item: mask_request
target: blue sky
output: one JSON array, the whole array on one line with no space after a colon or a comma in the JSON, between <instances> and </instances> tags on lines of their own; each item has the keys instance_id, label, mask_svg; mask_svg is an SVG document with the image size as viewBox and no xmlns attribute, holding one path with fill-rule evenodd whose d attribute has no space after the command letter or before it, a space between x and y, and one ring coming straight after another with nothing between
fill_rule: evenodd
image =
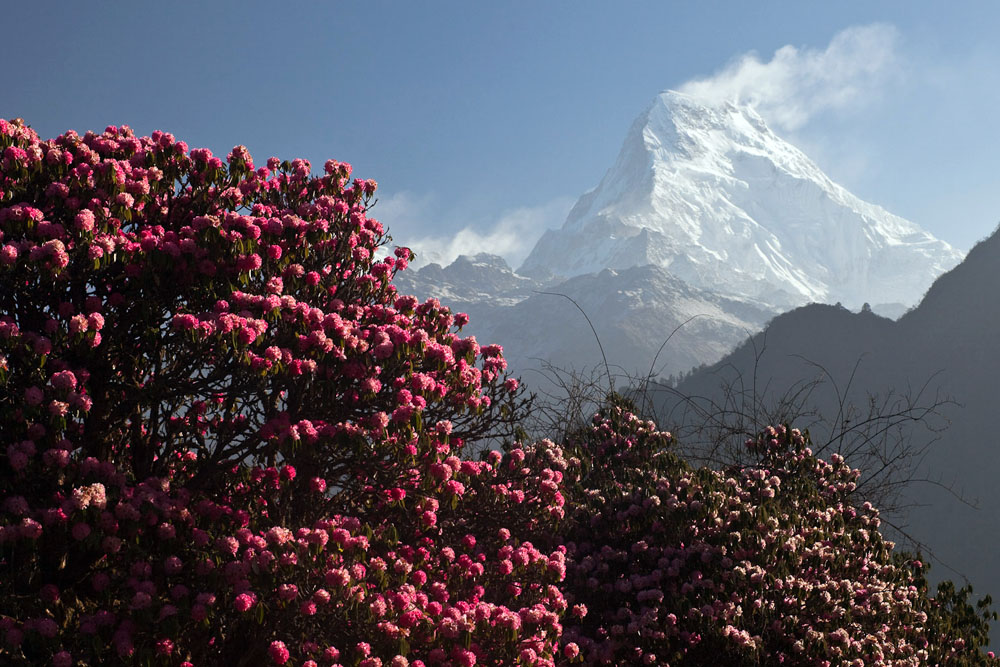
<instances>
[{"instance_id":1,"label":"blue sky","mask_svg":"<svg viewBox=\"0 0 1000 667\"><path fill-rule=\"evenodd\" d=\"M993 230L1000 218L1000 49L994 28L1000 24L1000 3L878 2L548 2L544 3L364 2L65 3L36 1L9 4L4 11L5 72L0 90L0 116L24 118L45 137L127 123L143 135L159 128L224 155L235 144L246 144L259 162L272 155L309 158L317 166L330 157L352 162L358 175L379 180L381 198L373 214L388 225L397 242L437 249L445 259L460 251L498 250L516 262L545 227L558 226L573 200L597 183L615 158L629 124L657 92L699 80L722 90L761 91L765 118L852 192L912 220L964 250Z\"/></svg>"}]
</instances>

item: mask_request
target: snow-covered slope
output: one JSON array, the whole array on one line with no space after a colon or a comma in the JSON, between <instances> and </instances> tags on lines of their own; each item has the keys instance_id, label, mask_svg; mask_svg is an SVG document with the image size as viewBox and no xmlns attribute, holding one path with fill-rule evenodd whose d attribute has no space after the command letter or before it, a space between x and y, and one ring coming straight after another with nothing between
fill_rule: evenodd
<instances>
[{"instance_id":1,"label":"snow-covered slope","mask_svg":"<svg viewBox=\"0 0 1000 667\"><path fill-rule=\"evenodd\" d=\"M470 306L493 307L511 306L527 298L542 284L538 281L515 274L503 258L486 253L480 253L474 256L461 255L445 268L436 263L428 264L416 271L405 271L397 275L394 281L400 292L413 294L422 299L434 297L455 310L461 310Z\"/></svg>"},{"instance_id":2,"label":"snow-covered slope","mask_svg":"<svg viewBox=\"0 0 1000 667\"><path fill-rule=\"evenodd\" d=\"M654 264L573 277L561 283L547 287L508 310L491 322L490 339L504 343L505 355L516 370L536 367L540 359L558 368L581 370L600 366L603 362L592 324L613 374L635 377L650 374L663 377L688 371L696 366L719 359L762 327L776 312L760 304L724 297L714 292L694 288Z\"/></svg>"},{"instance_id":3,"label":"snow-covered slope","mask_svg":"<svg viewBox=\"0 0 1000 667\"><path fill-rule=\"evenodd\" d=\"M602 366L602 354L590 325L574 301L591 320L613 373L634 376L650 372L665 377L685 372L701 364L714 362L759 329L777 312L765 305L746 299L735 299L692 287L656 265L577 276L561 282L546 284L514 274L501 258L483 253L472 257L462 256L445 268L435 264L396 275L397 289L424 299L435 296L454 310L468 312L471 321L462 334L475 335L480 341L501 343L512 372L537 387L540 377L533 372L544 362L566 370L584 370ZM658 349L676 328L680 326L669 343Z\"/></svg>"},{"instance_id":4,"label":"snow-covered slope","mask_svg":"<svg viewBox=\"0 0 1000 667\"><path fill-rule=\"evenodd\" d=\"M575 275L654 264L698 288L757 299L782 307L817 301L859 307L864 303L914 305L937 276L959 263L963 254L912 223L859 199L832 181L802 152L773 133L752 108L730 104L708 106L684 94L668 91L660 94L631 127L617 161L596 189L580 198L560 230L550 230L543 236L517 273L535 277Z\"/></svg>"}]
</instances>

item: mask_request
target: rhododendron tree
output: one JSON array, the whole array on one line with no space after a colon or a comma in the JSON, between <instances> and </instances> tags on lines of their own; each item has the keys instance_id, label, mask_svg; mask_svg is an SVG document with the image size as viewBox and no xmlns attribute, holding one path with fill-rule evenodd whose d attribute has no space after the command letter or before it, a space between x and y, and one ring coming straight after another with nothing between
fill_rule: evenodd
<instances>
[{"instance_id":1,"label":"rhododendron tree","mask_svg":"<svg viewBox=\"0 0 1000 667\"><path fill-rule=\"evenodd\" d=\"M806 434L784 427L771 428L746 445L756 465L724 470L694 469L674 453L671 435L632 414L626 401L615 400L565 447L580 463L567 480L571 507L561 536L567 548L567 599L571 612L564 621L564 642L588 664L711 665L873 665L998 664L980 649L988 643L989 598L973 607L967 589L957 591L946 582L932 598L924 574L927 567L912 556L893 552L893 544L880 536L878 511L867 502L856 508L851 499L860 474L835 453L827 462L812 455Z\"/></svg>"},{"instance_id":2,"label":"rhododendron tree","mask_svg":"<svg viewBox=\"0 0 1000 667\"><path fill-rule=\"evenodd\" d=\"M350 177L350 165L329 160L319 176L302 160L255 165L245 147L236 147L225 160L159 132L138 138L126 127L44 141L17 119L0 123L0 563L0 660L6 663L56 664L152 661L167 664L382 664L471 664L485 657L510 662L524 655L552 657L560 631L562 551L539 552L528 537L550 533L561 509L539 471L522 474L523 449L484 462L461 458L468 441L510 432L525 404L516 380L506 378L501 348L458 335L467 318L437 303L397 294L391 279L412 257L405 247L380 258L387 237L381 224L367 215L377 184Z\"/></svg>"}]
</instances>

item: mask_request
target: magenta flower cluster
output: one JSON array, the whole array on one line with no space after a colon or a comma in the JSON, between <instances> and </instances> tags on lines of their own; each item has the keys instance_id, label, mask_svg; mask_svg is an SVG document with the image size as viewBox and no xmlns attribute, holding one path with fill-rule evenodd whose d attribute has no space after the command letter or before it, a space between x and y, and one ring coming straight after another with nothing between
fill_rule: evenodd
<instances>
[{"instance_id":1,"label":"magenta flower cluster","mask_svg":"<svg viewBox=\"0 0 1000 667\"><path fill-rule=\"evenodd\" d=\"M0 597L0 663L17 665L78 664L377 666L615 664L717 664L705 656L726 656L724 664L921 664L980 658L986 630L959 590L930 597L919 564L895 556L879 533L877 511L851 504L855 473L841 460L821 461L810 455L800 434L779 428L751 443L761 466L724 472L691 469L670 452L670 438L620 408L601 414L591 428L567 443L518 443L513 434L528 404L516 379L507 377L501 348L460 335L468 316L397 292L392 279L413 257L405 247L386 254L387 234L369 214L377 184L352 177L350 165L330 160L318 176L304 159L256 166L243 146L223 159L162 133L137 138L127 126L43 141L21 121L0 121ZM492 437L508 442L503 450L472 456L473 445Z\"/></svg>"}]
</instances>

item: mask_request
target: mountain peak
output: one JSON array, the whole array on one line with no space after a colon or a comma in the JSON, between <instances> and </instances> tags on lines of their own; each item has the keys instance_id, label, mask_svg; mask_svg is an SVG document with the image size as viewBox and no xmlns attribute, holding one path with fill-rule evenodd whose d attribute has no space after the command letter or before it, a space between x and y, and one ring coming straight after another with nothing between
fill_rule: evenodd
<instances>
[{"instance_id":1,"label":"mountain peak","mask_svg":"<svg viewBox=\"0 0 1000 667\"><path fill-rule=\"evenodd\" d=\"M648 263L659 265L695 286L788 307L812 301L842 302L855 309L865 302L915 304L936 276L960 262L962 254L908 221L861 200L831 180L801 151L775 134L752 107L731 102L710 103L670 89L655 97L630 128L617 160L597 188L581 197L560 230L550 230L543 236L518 272L527 275L573 276L608 268L621 269Z\"/></svg>"},{"instance_id":2,"label":"mountain peak","mask_svg":"<svg viewBox=\"0 0 1000 667\"><path fill-rule=\"evenodd\" d=\"M455 269L459 267L472 267L496 270L503 273L512 273L512 270L507 262L500 256L485 252L480 252L473 256L467 255L459 255L448 268Z\"/></svg>"},{"instance_id":3,"label":"mountain peak","mask_svg":"<svg viewBox=\"0 0 1000 667\"><path fill-rule=\"evenodd\" d=\"M767 125L762 117L750 106L730 101L711 103L677 91L667 90L656 97L636 122L641 125L642 137L649 151L660 161L695 160L699 157L711 156L714 160L736 148L752 152L774 153L780 162L787 162L798 171L804 166L796 162L807 162L815 172L819 170L803 154L778 138Z\"/></svg>"},{"instance_id":4,"label":"mountain peak","mask_svg":"<svg viewBox=\"0 0 1000 667\"><path fill-rule=\"evenodd\" d=\"M761 116L750 106L732 101L710 102L685 93L672 90L664 90L648 106L645 115L650 119L655 118L662 119L676 127L681 127L694 125L703 128L714 128L728 131L770 133L769 129Z\"/></svg>"}]
</instances>

